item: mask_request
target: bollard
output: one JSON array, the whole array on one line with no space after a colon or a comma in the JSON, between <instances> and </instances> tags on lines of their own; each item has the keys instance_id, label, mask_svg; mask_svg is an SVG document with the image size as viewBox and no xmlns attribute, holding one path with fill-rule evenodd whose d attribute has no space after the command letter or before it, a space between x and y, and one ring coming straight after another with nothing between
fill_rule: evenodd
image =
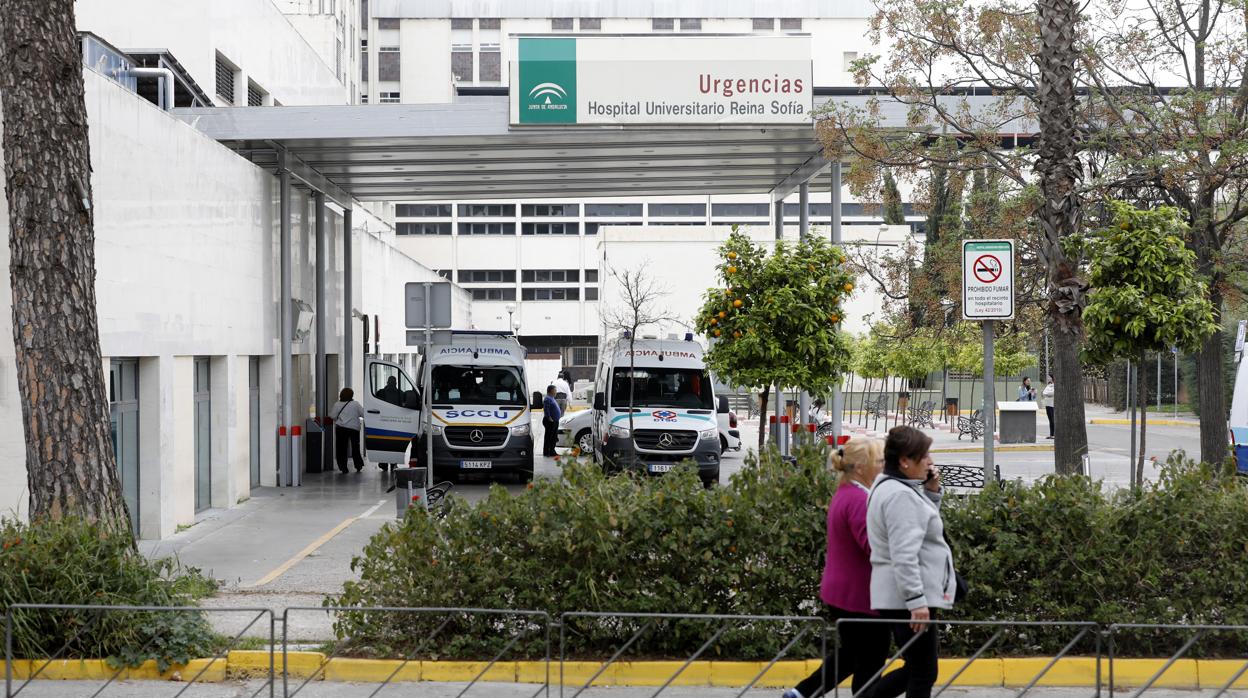
<instances>
[{"instance_id":1,"label":"bollard","mask_svg":"<svg viewBox=\"0 0 1248 698\"><path fill-rule=\"evenodd\" d=\"M787 426L789 422L789 415L780 415L779 420L778 432L780 439L778 445L782 455L786 456L790 455L789 430Z\"/></svg>"},{"instance_id":2,"label":"bollard","mask_svg":"<svg viewBox=\"0 0 1248 698\"><path fill-rule=\"evenodd\" d=\"M290 459L291 463L289 486L302 486L302 480L304 460L302 426L296 425L291 427L291 455Z\"/></svg>"},{"instance_id":3,"label":"bollard","mask_svg":"<svg viewBox=\"0 0 1248 698\"><path fill-rule=\"evenodd\" d=\"M778 420L776 415L770 415L768 429L770 440L776 447L778 450L780 447L780 441L778 431Z\"/></svg>"}]
</instances>

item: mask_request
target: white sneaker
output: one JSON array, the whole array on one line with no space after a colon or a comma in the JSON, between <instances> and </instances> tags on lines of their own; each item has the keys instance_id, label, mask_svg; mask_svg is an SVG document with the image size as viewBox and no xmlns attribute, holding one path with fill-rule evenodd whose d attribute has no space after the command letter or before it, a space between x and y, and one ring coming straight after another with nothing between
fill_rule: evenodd
<instances>
[{"instance_id":1,"label":"white sneaker","mask_svg":"<svg viewBox=\"0 0 1248 698\"><path fill-rule=\"evenodd\" d=\"M795 688L787 689L782 696L782 698L804 698L800 692Z\"/></svg>"}]
</instances>

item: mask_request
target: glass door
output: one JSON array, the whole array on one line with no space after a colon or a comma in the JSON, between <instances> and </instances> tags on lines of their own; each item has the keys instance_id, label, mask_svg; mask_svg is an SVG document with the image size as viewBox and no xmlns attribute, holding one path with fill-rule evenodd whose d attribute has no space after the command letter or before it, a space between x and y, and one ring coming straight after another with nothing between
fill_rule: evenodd
<instances>
[{"instance_id":1,"label":"glass door","mask_svg":"<svg viewBox=\"0 0 1248 698\"><path fill-rule=\"evenodd\" d=\"M194 358L194 418L195 482L195 508L197 512L208 508L212 505L211 492L211 411L210 388L210 364L208 358Z\"/></svg>"},{"instance_id":2,"label":"glass door","mask_svg":"<svg viewBox=\"0 0 1248 698\"><path fill-rule=\"evenodd\" d=\"M119 477L133 532L138 536L140 507L139 441L138 364L137 359L112 359L110 363L109 384L111 429L112 442Z\"/></svg>"}]
</instances>

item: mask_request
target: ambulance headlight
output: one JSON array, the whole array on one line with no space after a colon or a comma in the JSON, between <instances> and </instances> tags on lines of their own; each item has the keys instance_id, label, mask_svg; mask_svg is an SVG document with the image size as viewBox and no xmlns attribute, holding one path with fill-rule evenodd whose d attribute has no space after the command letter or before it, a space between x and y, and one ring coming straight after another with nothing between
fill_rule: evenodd
<instances>
[{"instance_id":1,"label":"ambulance headlight","mask_svg":"<svg viewBox=\"0 0 1248 698\"><path fill-rule=\"evenodd\" d=\"M629 428L625 426L616 426L614 425L609 427L609 436L619 438L628 438L630 434Z\"/></svg>"},{"instance_id":2,"label":"ambulance headlight","mask_svg":"<svg viewBox=\"0 0 1248 698\"><path fill-rule=\"evenodd\" d=\"M531 430L531 425L527 423L511 427L511 434L514 436L526 436L530 434Z\"/></svg>"},{"instance_id":3,"label":"ambulance headlight","mask_svg":"<svg viewBox=\"0 0 1248 698\"><path fill-rule=\"evenodd\" d=\"M713 427L709 429L700 431L699 434L699 438L703 440L710 440L718 438L718 428Z\"/></svg>"},{"instance_id":4,"label":"ambulance headlight","mask_svg":"<svg viewBox=\"0 0 1248 698\"><path fill-rule=\"evenodd\" d=\"M432 427L432 434L435 436L441 436L443 433L443 426L435 424Z\"/></svg>"}]
</instances>

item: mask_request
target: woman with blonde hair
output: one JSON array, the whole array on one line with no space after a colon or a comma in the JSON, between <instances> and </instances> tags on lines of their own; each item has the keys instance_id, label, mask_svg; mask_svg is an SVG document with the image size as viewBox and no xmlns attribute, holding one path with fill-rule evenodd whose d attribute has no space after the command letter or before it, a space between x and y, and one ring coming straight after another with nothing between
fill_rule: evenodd
<instances>
[{"instance_id":1,"label":"woman with blonde hair","mask_svg":"<svg viewBox=\"0 0 1248 698\"><path fill-rule=\"evenodd\" d=\"M820 598L828 605L832 620L844 618L877 618L870 604L871 565L866 522L869 488L883 469L884 461L884 444L878 439L855 437L832 451L829 457L829 467L839 474L840 482L828 508L826 561L821 583ZM885 625L876 623L848 623L841 626L837 655L825 658L824 665L795 687L785 692L784 698L817 698L851 675L853 691L856 695L884 664L889 647L889 631Z\"/></svg>"}]
</instances>

